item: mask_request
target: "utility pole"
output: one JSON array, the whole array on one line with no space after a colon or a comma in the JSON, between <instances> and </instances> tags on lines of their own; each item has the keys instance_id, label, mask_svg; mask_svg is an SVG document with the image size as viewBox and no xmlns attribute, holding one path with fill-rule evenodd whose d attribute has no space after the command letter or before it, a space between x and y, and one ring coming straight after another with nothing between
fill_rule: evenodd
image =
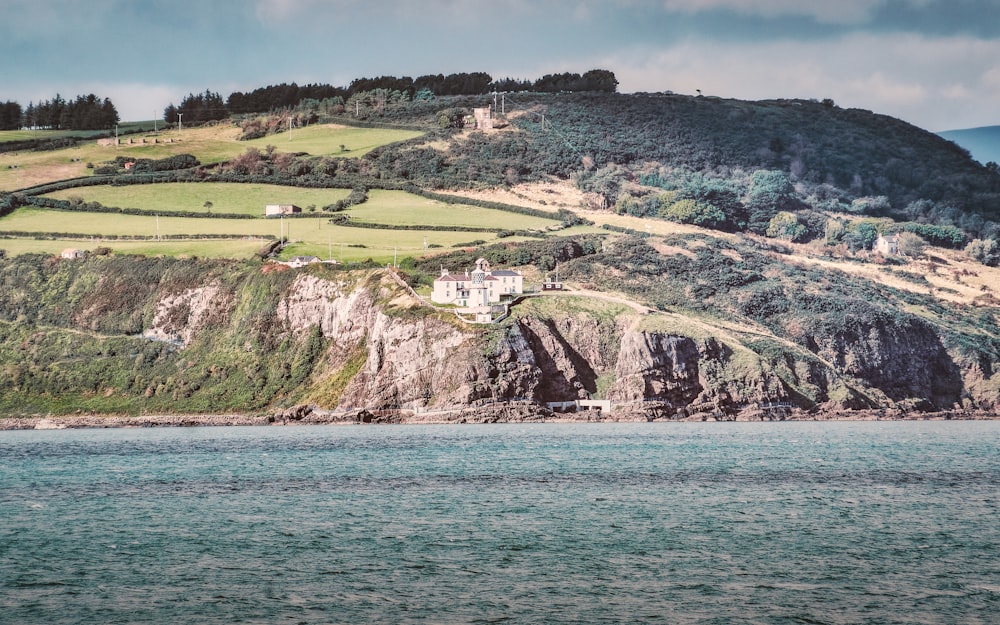
<instances>
[{"instance_id":1,"label":"utility pole","mask_svg":"<svg viewBox=\"0 0 1000 625\"><path fill-rule=\"evenodd\" d=\"M154 109L154 114L153 118L154 124L154 134L156 134L157 130L157 123L156 112Z\"/></svg>"},{"instance_id":2,"label":"utility pole","mask_svg":"<svg viewBox=\"0 0 1000 625\"><path fill-rule=\"evenodd\" d=\"M182 121L183 113L178 113L178 131L179 133L182 129Z\"/></svg>"}]
</instances>

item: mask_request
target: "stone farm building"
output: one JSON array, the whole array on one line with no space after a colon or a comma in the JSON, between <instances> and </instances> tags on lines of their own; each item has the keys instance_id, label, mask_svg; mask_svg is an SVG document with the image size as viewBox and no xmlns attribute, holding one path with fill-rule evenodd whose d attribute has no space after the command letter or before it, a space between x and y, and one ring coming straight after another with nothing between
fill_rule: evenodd
<instances>
[{"instance_id":1,"label":"stone farm building","mask_svg":"<svg viewBox=\"0 0 1000 625\"><path fill-rule=\"evenodd\" d=\"M301 208L292 204L270 204L265 206L265 217L288 215L302 212Z\"/></svg>"},{"instance_id":2,"label":"stone farm building","mask_svg":"<svg viewBox=\"0 0 1000 625\"><path fill-rule=\"evenodd\" d=\"M899 234L893 234L887 237L879 234L873 248L875 252L886 256L898 254L899 248Z\"/></svg>"},{"instance_id":3,"label":"stone farm building","mask_svg":"<svg viewBox=\"0 0 1000 625\"><path fill-rule=\"evenodd\" d=\"M467 271L463 274L452 274L442 268L442 274L434 280L431 301L440 304L452 304L460 307L469 308L485 307L498 302L504 297L523 293L523 277L519 272L511 270L491 270L489 263L481 257L476 263L476 267L472 272Z\"/></svg>"}]
</instances>

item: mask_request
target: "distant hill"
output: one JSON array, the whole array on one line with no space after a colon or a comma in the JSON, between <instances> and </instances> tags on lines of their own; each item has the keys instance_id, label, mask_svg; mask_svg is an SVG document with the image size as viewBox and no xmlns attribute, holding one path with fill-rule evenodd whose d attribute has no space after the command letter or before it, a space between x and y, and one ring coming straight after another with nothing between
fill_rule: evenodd
<instances>
[{"instance_id":1,"label":"distant hill","mask_svg":"<svg viewBox=\"0 0 1000 625\"><path fill-rule=\"evenodd\" d=\"M991 162L1000 163L1000 125L984 127L946 131L938 133L943 137L954 142L969 151L973 158L984 164Z\"/></svg>"}]
</instances>

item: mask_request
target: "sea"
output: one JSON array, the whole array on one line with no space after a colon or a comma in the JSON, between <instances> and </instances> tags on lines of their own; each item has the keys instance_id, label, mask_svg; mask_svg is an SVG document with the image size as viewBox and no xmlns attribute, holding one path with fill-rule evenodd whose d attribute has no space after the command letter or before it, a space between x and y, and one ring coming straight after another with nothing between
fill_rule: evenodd
<instances>
[{"instance_id":1,"label":"sea","mask_svg":"<svg viewBox=\"0 0 1000 625\"><path fill-rule=\"evenodd\" d=\"M930 422L647 423L238 427L0 431L0 624L271 624L380 623L957 624L1000 623L1000 421Z\"/></svg>"}]
</instances>

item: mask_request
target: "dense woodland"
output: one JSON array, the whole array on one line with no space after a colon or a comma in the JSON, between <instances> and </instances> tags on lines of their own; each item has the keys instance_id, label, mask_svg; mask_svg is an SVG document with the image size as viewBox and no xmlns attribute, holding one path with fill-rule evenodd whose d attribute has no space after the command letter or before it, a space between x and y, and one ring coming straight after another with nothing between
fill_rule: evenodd
<instances>
[{"instance_id":1,"label":"dense woodland","mask_svg":"<svg viewBox=\"0 0 1000 625\"><path fill-rule=\"evenodd\" d=\"M23 128L31 128L65 130L101 130L113 128L119 121L119 115L113 103L107 98L102 99L93 94L81 95L71 100L65 100L58 94L52 99L29 104L25 109L19 103L10 101L0 104L0 130L15 130Z\"/></svg>"},{"instance_id":2,"label":"dense woodland","mask_svg":"<svg viewBox=\"0 0 1000 625\"><path fill-rule=\"evenodd\" d=\"M172 104L165 109L164 116L167 122L176 123L179 117L185 122L200 122L224 119L232 115L262 113L298 107L304 102L323 102L344 105L353 98L381 97L407 101L427 99L438 96L481 95L494 92L540 92L547 93L592 91L612 93L616 91L618 83L613 73L607 70L594 69L581 74L570 72L546 75L534 81L507 78L497 81L485 72L426 75L415 78L387 76L354 79L347 87L337 87L327 84L308 84L301 87L295 83L263 87L247 92L233 92L224 101L220 94L209 90L199 94L190 94L184 98L179 106Z\"/></svg>"}]
</instances>

